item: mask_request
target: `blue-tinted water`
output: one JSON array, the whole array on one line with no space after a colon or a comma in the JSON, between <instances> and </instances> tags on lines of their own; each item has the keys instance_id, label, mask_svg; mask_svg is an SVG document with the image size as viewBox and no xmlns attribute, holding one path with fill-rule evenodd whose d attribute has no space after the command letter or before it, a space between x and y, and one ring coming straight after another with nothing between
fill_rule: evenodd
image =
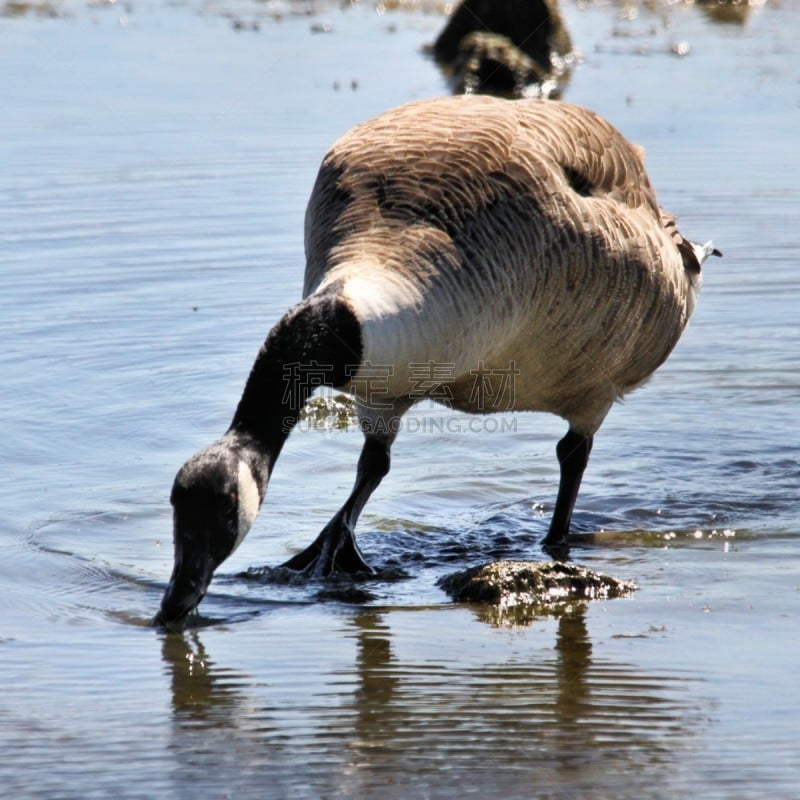
<instances>
[{"instance_id":1,"label":"blue-tinted water","mask_svg":"<svg viewBox=\"0 0 800 800\"><path fill-rule=\"evenodd\" d=\"M332 141L355 122L408 99L447 93L446 81L420 50L445 24L437 9L265 5L256 3L57 5L37 14L7 3L0 21L0 321L3 413L0 417L0 678L0 780L8 797L631 797L796 797L800 792L799 614L800 340L798 320L800 65L795 55L800 19L791 3L767 3L736 22L719 21L710 5L567 2L562 12L582 58L564 98L593 107L646 149L648 169L662 201L692 239L713 238L726 257L708 264L698 310L675 353L650 383L612 411L595 444L574 521L587 540L573 551L577 561L640 584L632 599L574 607L525 627L500 627L476 610L451 605L434 583L441 574L493 557L537 557L558 483L554 447L564 423L542 416L503 417L505 430L429 407L413 411L393 450L393 467L360 521L360 542L372 562L404 569L408 579L370 584L371 601L361 606L317 598L318 587L282 586L243 577L245 569L278 563L311 540L352 487L360 433L299 428L286 445L257 526L212 584L198 629L169 636L148 627L171 568L169 486L182 460L225 430L256 351L270 326L300 295L303 209L321 157Z\"/></svg>"}]
</instances>

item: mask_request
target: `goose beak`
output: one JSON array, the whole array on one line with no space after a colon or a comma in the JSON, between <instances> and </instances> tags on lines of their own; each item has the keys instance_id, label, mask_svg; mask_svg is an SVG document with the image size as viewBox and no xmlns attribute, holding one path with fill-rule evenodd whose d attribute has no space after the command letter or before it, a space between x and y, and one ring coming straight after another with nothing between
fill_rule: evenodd
<instances>
[{"instance_id":1,"label":"goose beak","mask_svg":"<svg viewBox=\"0 0 800 800\"><path fill-rule=\"evenodd\" d=\"M211 580L216 564L207 552L194 552L192 553L177 553L173 572L163 597L160 608L153 621L155 626L166 626L179 622L197 608L205 595Z\"/></svg>"}]
</instances>

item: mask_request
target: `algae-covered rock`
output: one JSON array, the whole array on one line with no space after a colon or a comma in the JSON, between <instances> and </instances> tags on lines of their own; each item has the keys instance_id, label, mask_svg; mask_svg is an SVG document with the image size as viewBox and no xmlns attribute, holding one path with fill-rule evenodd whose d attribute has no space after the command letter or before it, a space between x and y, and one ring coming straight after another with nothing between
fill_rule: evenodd
<instances>
[{"instance_id":1,"label":"algae-covered rock","mask_svg":"<svg viewBox=\"0 0 800 800\"><path fill-rule=\"evenodd\" d=\"M473 602L498 606L505 608L521 606L546 606L578 600L605 599L627 596L637 588L634 582L620 580L571 563L551 562L497 561L464 570L439 579L438 585L454 600Z\"/></svg>"},{"instance_id":2,"label":"algae-covered rock","mask_svg":"<svg viewBox=\"0 0 800 800\"><path fill-rule=\"evenodd\" d=\"M338 429L345 429L358 423L356 402L354 398L343 394L338 394L330 396L312 397L300 411L300 422L312 428L325 430Z\"/></svg>"}]
</instances>

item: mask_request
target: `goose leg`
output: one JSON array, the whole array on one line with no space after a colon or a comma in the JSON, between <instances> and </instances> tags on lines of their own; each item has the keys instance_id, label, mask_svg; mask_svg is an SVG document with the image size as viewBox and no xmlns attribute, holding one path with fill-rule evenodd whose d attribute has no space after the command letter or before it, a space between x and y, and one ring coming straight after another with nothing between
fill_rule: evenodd
<instances>
[{"instance_id":1,"label":"goose leg","mask_svg":"<svg viewBox=\"0 0 800 800\"><path fill-rule=\"evenodd\" d=\"M568 554L568 536L573 510L585 468L592 448L593 436L587 436L579 433L570 428L567 433L558 443L556 450L561 472L556 504L548 533L543 541L544 549L556 558L566 558Z\"/></svg>"},{"instance_id":2,"label":"goose leg","mask_svg":"<svg viewBox=\"0 0 800 800\"><path fill-rule=\"evenodd\" d=\"M284 567L301 572L312 578L327 577L336 572L353 574L360 572L374 574L374 570L365 561L355 541L354 529L361 511L372 493L390 469L390 440L379 436L367 435L358 463L356 482L347 501L320 533L310 546L284 563Z\"/></svg>"}]
</instances>

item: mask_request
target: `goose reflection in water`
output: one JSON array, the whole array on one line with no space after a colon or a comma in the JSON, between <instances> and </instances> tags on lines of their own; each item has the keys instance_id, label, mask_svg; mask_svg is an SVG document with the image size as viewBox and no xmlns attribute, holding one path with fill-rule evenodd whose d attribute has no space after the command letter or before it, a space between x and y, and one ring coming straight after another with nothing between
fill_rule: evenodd
<instances>
[{"instance_id":1,"label":"goose reflection in water","mask_svg":"<svg viewBox=\"0 0 800 800\"><path fill-rule=\"evenodd\" d=\"M345 632L355 643L353 666L336 669L321 654L315 668L283 663L278 652L266 657L263 677L223 668L204 649L201 638L215 634L209 630L164 634L162 655L172 680L174 750L182 787L194 782L260 786L268 779L273 797L305 785L308 795L336 786L336 797L401 797L409 776L438 796L458 776L458 785L486 792L518 788L614 786L616 781L652 787L663 770L674 769L701 717L686 677L648 673L596 655L587 628L584 602L529 620L534 630L498 631L497 650L472 647L464 640L441 636L441 626L430 627L430 641L408 641L402 618L405 613L440 613L425 609L362 608L347 618ZM515 646L518 637L542 637L533 656Z\"/></svg>"}]
</instances>

